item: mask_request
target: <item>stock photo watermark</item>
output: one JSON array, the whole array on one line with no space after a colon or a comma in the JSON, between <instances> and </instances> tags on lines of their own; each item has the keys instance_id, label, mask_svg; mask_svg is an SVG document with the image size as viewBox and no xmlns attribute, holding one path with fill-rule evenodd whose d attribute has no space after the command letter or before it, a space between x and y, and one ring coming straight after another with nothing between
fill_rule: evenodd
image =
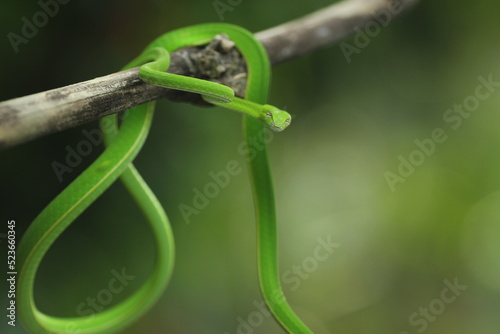
<instances>
[{"instance_id":1,"label":"stock photo watermark","mask_svg":"<svg viewBox=\"0 0 500 334\"><path fill-rule=\"evenodd\" d=\"M355 54L359 54L369 45L373 38L377 37L383 28L388 26L392 20L394 16L398 15L404 8L404 6L400 0L394 0L389 2L387 7L378 11L372 15L373 19L367 22L362 29L355 27L354 30L356 33L353 39L353 45L346 42L340 43L340 49L349 65L352 61L352 56Z\"/></svg>"},{"instance_id":2,"label":"stock photo watermark","mask_svg":"<svg viewBox=\"0 0 500 334\"><path fill-rule=\"evenodd\" d=\"M212 4L220 20L220 21L224 21L224 14L227 12L231 12L244 1L242 0L216 0L212 2Z\"/></svg>"},{"instance_id":3,"label":"stock photo watermark","mask_svg":"<svg viewBox=\"0 0 500 334\"><path fill-rule=\"evenodd\" d=\"M114 131L115 123L114 119L107 118L103 118L99 124L100 129L82 130L82 135L86 138L81 140L75 146L66 145L65 150L67 151L64 162L54 161L50 164L59 182L62 182L64 174L71 174L77 166L78 167L83 161L83 158L91 154L95 148L100 146L103 142L103 135ZM129 113L127 112L117 115L117 119L123 121Z\"/></svg>"},{"instance_id":4,"label":"stock photo watermark","mask_svg":"<svg viewBox=\"0 0 500 334\"><path fill-rule=\"evenodd\" d=\"M339 243L333 243L331 239L331 234L325 238L321 237L316 238L318 245L314 250L313 255L303 259L299 265L295 264L289 269L283 272L281 278L284 285L289 287L291 291L295 291L299 288L303 281L307 280L310 276L310 274L316 271L320 263L326 261L340 245Z\"/></svg>"},{"instance_id":5,"label":"stock photo watermark","mask_svg":"<svg viewBox=\"0 0 500 334\"><path fill-rule=\"evenodd\" d=\"M16 327L16 284L17 280L16 257L16 229L15 231L16 224L16 220L7 220L7 233L6 235L8 247L7 256L7 279L8 285L7 296L8 300L7 315L6 314L8 326Z\"/></svg>"},{"instance_id":6,"label":"stock photo watermark","mask_svg":"<svg viewBox=\"0 0 500 334\"><path fill-rule=\"evenodd\" d=\"M193 197L190 204L180 203L178 207L186 224L190 224L192 215L199 215L210 204L210 200L216 198L220 193L222 189L226 188L234 177L240 175L243 170L243 168L239 162L235 160L230 160L226 165L224 169L217 172L210 171L208 175L211 180L201 187L197 187L193 188ZM258 151L262 151L274 138L274 134L267 129L263 129L254 137L248 138L249 143L244 141L238 145L237 150L240 155L246 156L247 161L253 160L257 155Z\"/></svg>"},{"instance_id":7,"label":"stock photo watermark","mask_svg":"<svg viewBox=\"0 0 500 334\"><path fill-rule=\"evenodd\" d=\"M109 273L113 276L108 282L106 287L97 291L95 295L89 296L76 307L77 316L86 317L89 322L94 318L95 314L104 310L106 306L110 304L116 296L124 291L124 290L136 277L126 273L126 269L125 267L118 271L114 269ZM77 334L81 332L81 328L78 327L76 323L69 322L65 328L65 332L69 334Z\"/></svg>"},{"instance_id":8,"label":"stock photo watermark","mask_svg":"<svg viewBox=\"0 0 500 334\"><path fill-rule=\"evenodd\" d=\"M468 287L459 283L457 277L451 283L447 278L443 282L446 287L442 289L439 297L432 300L424 307L419 307L418 311L411 313L408 319L409 324L414 327L417 333L423 333L429 326L429 324L437 320L438 316L444 313L448 305L456 301L457 299ZM402 331L398 334L411 334L407 331Z\"/></svg>"},{"instance_id":9,"label":"stock photo watermark","mask_svg":"<svg viewBox=\"0 0 500 334\"><path fill-rule=\"evenodd\" d=\"M54 18L58 13L60 9L60 5L65 5L71 0L39 0L38 5L41 9L33 14L30 19L24 15L21 19L22 24L19 34L12 32L7 33L7 37L15 53L18 54L20 45L29 43L29 41L36 37L40 29L46 26L51 18Z\"/></svg>"},{"instance_id":10,"label":"stock photo watermark","mask_svg":"<svg viewBox=\"0 0 500 334\"><path fill-rule=\"evenodd\" d=\"M394 192L397 184L403 183L415 172L417 167L421 166L429 157L435 153L439 145L444 143L449 137L445 129L439 127L432 130L430 134L427 138L413 140L416 148L407 154L398 156L398 166L396 172L388 171L384 172L384 176L391 191ZM500 82L494 81L493 74L489 74L487 78L480 76L476 79L480 82L476 87L473 94L468 95L461 103L456 103L444 112L442 117L446 125L454 131L458 130L462 125L464 120L470 118L473 112L478 110L482 101L487 100L500 86Z\"/></svg>"},{"instance_id":11,"label":"stock photo watermark","mask_svg":"<svg viewBox=\"0 0 500 334\"><path fill-rule=\"evenodd\" d=\"M332 242L330 234L328 237L316 237L318 245L314 248L313 255L305 258L299 264L295 264L289 269L283 272L281 276L281 280L283 287L295 291L301 286L302 282L308 279L312 273L318 269L320 263L327 260L341 244ZM271 314L267 308L265 302L261 300L255 300L251 303L256 309L243 317L239 316L236 318L237 326L235 332L224 332L224 334L236 333L237 334L250 334L254 333L256 329L264 324L265 319L270 318ZM273 296L269 302L276 304L283 302L283 297L280 290L273 292Z\"/></svg>"}]
</instances>

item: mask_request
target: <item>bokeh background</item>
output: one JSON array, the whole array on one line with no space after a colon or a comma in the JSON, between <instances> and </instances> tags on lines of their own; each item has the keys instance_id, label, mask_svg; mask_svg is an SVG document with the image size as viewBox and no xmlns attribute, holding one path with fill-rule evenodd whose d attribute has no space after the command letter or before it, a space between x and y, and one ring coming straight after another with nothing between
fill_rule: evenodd
<instances>
[{"instance_id":1,"label":"bokeh background","mask_svg":"<svg viewBox=\"0 0 500 334\"><path fill-rule=\"evenodd\" d=\"M270 103L284 107L295 117L292 127L273 138L270 149L278 205L280 262L285 292L294 309L316 333L382 334L429 333L499 333L500 304L500 95L498 86L454 129L443 117L456 104L471 102L482 77L500 81L499 3L492 0L472 1L425 1L384 28L348 63L339 44L274 68ZM247 170L231 178L230 184L187 224L178 205L192 203L195 188L201 189L212 180L209 173L224 170L228 161L246 162L237 149L242 140L239 115L218 108L203 109L161 100L147 143L135 163L158 197L170 217L178 246L173 280L157 305L123 333L281 333L279 326L256 306L262 301L257 283L255 227ZM203 22L221 21L211 1L70 1L15 55L6 37L9 32L20 33L23 16L30 17L41 9L37 2L5 0L0 3L1 36L0 45L1 101L90 79L116 71L158 35L175 28ZM59 316L74 316L78 305L106 288L114 270L124 269L135 278L120 294L113 296L113 303L123 299L143 282L151 269L154 252L151 234L143 217L120 182L115 184L65 232L46 256L38 275L35 300L42 311ZM79 167L59 182L51 165L53 161L64 162L68 146L74 148L84 138L83 131L97 128L93 123L0 151L0 201L3 233L7 219L16 219L19 238L42 208L102 152L97 146ZM258 32L331 4L331 0L243 1L224 15L224 20ZM396 174L402 160L420 156L415 141L425 141L439 127L447 136L408 175L391 187L386 179L387 171ZM320 262L314 255L322 240L330 240L338 246ZM16 328L8 327L2 314L1 333L27 333L18 321ZM2 278L2 308L6 307L5 282ZM456 283L460 285L455 295L445 288ZM5 233L1 235L1 253L6 254ZM6 256L2 256L2 277L6 271ZM353 36L343 41L355 46Z\"/></svg>"}]
</instances>

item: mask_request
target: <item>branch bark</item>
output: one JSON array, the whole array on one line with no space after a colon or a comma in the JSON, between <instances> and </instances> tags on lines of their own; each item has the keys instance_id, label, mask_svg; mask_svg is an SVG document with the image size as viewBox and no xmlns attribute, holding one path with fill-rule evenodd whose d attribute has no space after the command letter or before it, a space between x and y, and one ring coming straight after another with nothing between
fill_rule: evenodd
<instances>
[{"instance_id":1,"label":"branch bark","mask_svg":"<svg viewBox=\"0 0 500 334\"><path fill-rule=\"evenodd\" d=\"M68 86L6 101L0 103L0 149L12 146L52 133L71 128L113 113L117 113L143 103L165 97L172 100L203 104L200 98L193 94L162 88L144 83L138 76L138 69L134 68ZM419 0L345 0L298 19L255 34L256 38L262 42L273 66L305 55L314 51L331 45L356 32L355 28L368 28L370 23L381 26L382 22L389 22L415 4ZM217 41L206 48L186 48L173 53L169 72L216 81L231 86L240 97L245 85L245 66L241 55L232 51L222 51Z\"/></svg>"}]
</instances>

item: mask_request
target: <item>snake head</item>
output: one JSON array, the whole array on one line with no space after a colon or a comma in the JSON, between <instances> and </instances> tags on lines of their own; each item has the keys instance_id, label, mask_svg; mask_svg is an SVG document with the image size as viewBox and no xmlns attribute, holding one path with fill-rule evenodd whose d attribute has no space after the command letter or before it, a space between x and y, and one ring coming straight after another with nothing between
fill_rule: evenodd
<instances>
[{"instance_id":1,"label":"snake head","mask_svg":"<svg viewBox=\"0 0 500 334\"><path fill-rule=\"evenodd\" d=\"M285 111L279 109L271 105L265 105L263 107L265 116L264 121L272 130L277 131L283 131L291 122L291 117L289 113Z\"/></svg>"}]
</instances>

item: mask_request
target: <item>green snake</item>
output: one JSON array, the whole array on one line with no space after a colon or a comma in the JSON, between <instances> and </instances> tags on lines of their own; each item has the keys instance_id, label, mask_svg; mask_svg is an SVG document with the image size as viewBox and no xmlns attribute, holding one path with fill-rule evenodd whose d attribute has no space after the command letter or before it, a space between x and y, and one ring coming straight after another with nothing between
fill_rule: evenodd
<instances>
[{"instance_id":1,"label":"green snake","mask_svg":"<svg viewBox=\"0 0 500 334\"><path fill-rule=\"evenodd\" d=\"M106 148L102 154L37 216L22 238L18 252L19 266L17 306L24 325L33 333L113 333L122 330L151 308L162 294L172 275L174 260L174 239L168 219L160 203L133 165L132 162L145 142L152 120L155 102L149 102L128 110L119 125L116 115L106 116L113 121L112 130L104 133ZM126 65L123 70L139 66L139 78L151 84L199 94L207 101L244 114L244 134L248 150L256 154L247 157L251 179L257 224L259 281L263 297L272 313L281 326L290 333L313 333L298 317L287 303L281 288L278 266L275 204L267 151L257 139L267 127L277 131L283 130L290 122L290 114L266 104L270 78L270 64L263 46L245 29L230 24L210 23L183 28L164 34L152 42L141 55ZM119 176L144 213L153 231L156 244L155 268L142 286L124 301L108 309L88 317L61 318L48 315L37 309L34 297L34 283L37 270L43 258L53 243L66 228L114 182ZM167 73L170 62L170 53L183 47L205 45L218 34L227 34L245 59L248 74L245 99L237 98L229 87L209 81Z\"/></svg>"}]
</instances>

